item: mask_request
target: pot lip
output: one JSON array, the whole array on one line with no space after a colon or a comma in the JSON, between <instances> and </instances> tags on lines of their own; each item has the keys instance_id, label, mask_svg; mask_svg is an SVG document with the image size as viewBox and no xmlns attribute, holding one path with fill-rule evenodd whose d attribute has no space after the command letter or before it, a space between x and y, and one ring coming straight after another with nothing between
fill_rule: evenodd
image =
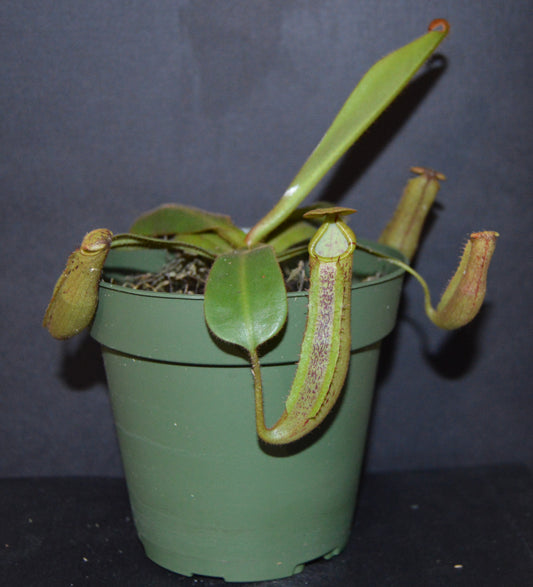
<instances>
[{"instance_id":1,"label":"pot lip","mask_svg":"<svg viewBox=\"0 0 533 587\"><path fill-rule=\"evenodd\" d=\"M102 279L99 284L99 288L111 292L152 298L181 299L195 301L204 301L204 294L183 294L163 292L156 292L134 289L115 284L112 284ZM397 266L387 274L368 281L360 281L352 284L351 290L354 290L369 287L374 287L381 284L403 276L405 270ZM368 239L360 238L359 240L364 243L386 251L392 256L401 260L407 262L406 258L396 249ZM287 292L288 299L295 299L309 296L307 291L299 292ZM383 259L382 262L387 262ZM360 251L366 254L364 251Z\"/></svg>"}]
</instances>

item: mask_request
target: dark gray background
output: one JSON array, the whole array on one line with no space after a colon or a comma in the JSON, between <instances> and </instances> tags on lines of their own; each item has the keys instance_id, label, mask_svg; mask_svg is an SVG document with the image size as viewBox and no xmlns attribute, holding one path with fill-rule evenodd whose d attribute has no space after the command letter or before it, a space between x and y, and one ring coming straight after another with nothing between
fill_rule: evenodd
<instances>
[{"instance_id":1,"label":"dark gray background","mask_svg":"<svg viewBox=\"0 0 533 587\"><path fill-rule=\"evenodd\" d=\"M0 7L1 167L2 392L0 396L0 475L118 475L121 471L102 367L96 345L86 336L61 344L39 326L53 286L68 255L88 229L104 226L118 232L125 230L134 216L163 202L176 201L228 213L241 225L250 225L280 196L360 77L380 57L424 32L433 17L447 17L453 28L435 60L315 193L360 210L351 224L360 236L377 237L393 208L411 165L430 166L448 175L417 265L438 296L456 265L461 247L470 231L492 228L502 233L491 270L486 306L477 322L457 333L440 332L424 318L421 292L412 279L407 285L398 329L385 345L368 457L370 470L407 469L518 461L533 464L531 364L531 157L531 2L491 0L480 2L389 1L138 1L3 1Z\"/></svg>"}]
</instances>

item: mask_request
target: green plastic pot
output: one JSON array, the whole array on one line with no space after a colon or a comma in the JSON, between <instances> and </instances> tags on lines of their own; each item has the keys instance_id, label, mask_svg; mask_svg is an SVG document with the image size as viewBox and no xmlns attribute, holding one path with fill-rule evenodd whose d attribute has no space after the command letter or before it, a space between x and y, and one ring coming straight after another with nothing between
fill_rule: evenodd
<instances>
[{"instance_id":1,"label":"green plastic pot","mask_svg":"<svg viewBox=\"0 0 533 587\"><path fill-rule=\"evenodd\" d=\"M203 314L203 297L140 292L102 282L99 291L99 303L91 334L101 344L117 432L134 520L148 557L165 568L189 576L193 574L222 577L228 581L255 581L282 578L301 571L305 562L338 554L348 541L355 506L381 340L394 328L403 276L400 269L358 250L353 265L359 276L381 274L380 278L355 284L352 293L352 357L348 376L340 401L323 425L308 437L285 447L263 446L256 437L252 375L246 357L216 342L206 327ZM267 425L273 424L282 412L295 370L307 313L307 295L299 292L288 296L289 316L286 328L261 356ZM165 252L136 250L113 250L106 261L106 275L115 275L134 270L153 270L161 265ZM372 244L390 254L392 250Z\"/></svg>"}]
</instances>

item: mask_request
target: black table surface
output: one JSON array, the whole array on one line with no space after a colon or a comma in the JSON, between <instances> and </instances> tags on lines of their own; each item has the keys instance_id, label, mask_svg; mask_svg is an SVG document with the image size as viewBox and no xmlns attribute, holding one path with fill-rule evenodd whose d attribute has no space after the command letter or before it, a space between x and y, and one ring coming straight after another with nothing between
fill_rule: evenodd
<instances>
[{"instance_id":1,"label":"black table surface","mask_svg":"<svg viewBox=\"0 0 533 587\"><path fill-rule=\"evenodd\" d=\"M397 472L366 475L363 480L351 539L344 552L329 561L318 560L307 565L302 573L289 578L254 585L307 586L436 586L447 585L519 587L533 586L533 471L521 465L498 466L416 472ZM124 480L115 478L70 477L66 478L9 478L0 480L0 584L8 586L76 586L80 585L139 586L214 586L231 585L220 579L196 576L184 577L165 570L147 559L135 533Z\"/></svg>"}]
</instances>

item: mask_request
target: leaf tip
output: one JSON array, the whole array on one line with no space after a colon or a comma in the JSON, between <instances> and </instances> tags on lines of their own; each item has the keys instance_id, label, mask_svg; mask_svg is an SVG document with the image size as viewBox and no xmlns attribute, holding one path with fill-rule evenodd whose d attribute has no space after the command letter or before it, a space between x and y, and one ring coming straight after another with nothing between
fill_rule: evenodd
<instances>
[{"instance_id":1,"label":"leaf tip","mask_svg":"<svg viewBox=\"0 0 533 587\"><path fill-rule=\"evenodd\" d=\"M428 31L432 32L433 31L440 31L446 33L448 33L450 29L450 24L446 19L440 18L432 20L428 27Z\"/></svg>"}]
</instances>

